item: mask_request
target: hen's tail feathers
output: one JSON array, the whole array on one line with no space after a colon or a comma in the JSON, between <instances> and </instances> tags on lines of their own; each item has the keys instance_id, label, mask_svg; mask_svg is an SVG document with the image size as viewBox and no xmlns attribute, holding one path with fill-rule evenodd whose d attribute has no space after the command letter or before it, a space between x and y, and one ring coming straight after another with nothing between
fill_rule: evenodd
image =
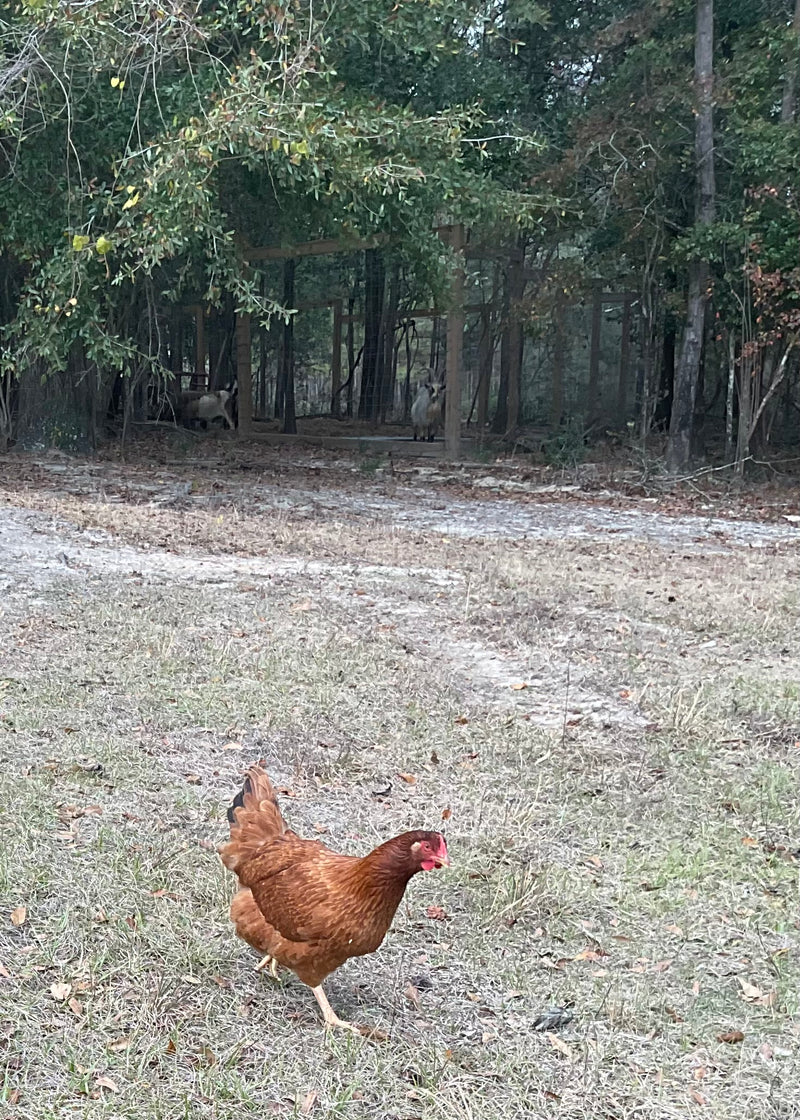
<instances>
[{"instance_id":1,"label":"hen's tail feathers","mask_svg":"<svg viewBox=\"0 0 800 1120\"><path fill-rule=\"evenodd\" d=\"M264 841L283 834L286 829L271 782L261 763L248 768L242 790L237 794L227 814L230 825L230 840L218 850L223 862L228 869L235 871L250 859Z\"/></svg>"}]
</instances>

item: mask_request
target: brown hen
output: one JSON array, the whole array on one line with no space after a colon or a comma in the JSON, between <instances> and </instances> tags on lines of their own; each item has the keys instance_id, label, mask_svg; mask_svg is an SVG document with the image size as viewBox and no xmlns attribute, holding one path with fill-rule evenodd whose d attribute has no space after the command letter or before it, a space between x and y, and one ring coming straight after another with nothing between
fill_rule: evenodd
<instances>
[{"instance_id":1,"label":"brown hen","mask_svg":"<svg viewBox=\"0 0 800 1120\"><path fill-rule=\"evenodd\" d=\"M228 811L230 840L218 850L226 867L235 872L242 887L234 897L230 913L237 934L265 957L258 967L282 965L292 970L314 992L327 1026L343 1027L365 1034L368 1030L338 1019L321 986L324 979L349 958L374 952L381 944L411 877L418 872L450 865L444 838L439 832L411 831L393 838L361 858L334 853L319 841L303 840L285 826L269 777L260 764L249 768L243 788Z\"/></svg>"}]
</instances>

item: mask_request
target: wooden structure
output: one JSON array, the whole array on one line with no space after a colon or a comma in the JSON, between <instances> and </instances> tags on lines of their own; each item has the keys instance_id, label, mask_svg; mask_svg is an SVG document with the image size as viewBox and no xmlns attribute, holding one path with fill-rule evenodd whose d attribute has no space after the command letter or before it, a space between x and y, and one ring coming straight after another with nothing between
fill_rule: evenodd
<instances>
[{"instance_id":1,"label":"wooden structure","mask_svg":"<svg viewBox=\"0 0 800 1120\"><path fill-rule=\"evenodd\" d=\"M465 233L463 225L441 226L438 234L448 240L459 259L453 286L451 306L447 313L445 452L450 459L458 456L461 436L461 400L463 337L465 309L463 305ZM338 252L350 252L376 248L389 242L387 236L379 236L369 239L324 239L296 244L292 246L242 247L242 256L248 264L263 260L283 261ZM236 315L236 364L239 400L239 433L243 438L253 434L253 387L250 316L247 312ZM332 383L332 401L336 400L341 384L341 351L343 315L341 298L319 304L309 304L304 306L332 306L334 317L331 363Z\"/></svg>"},{"instance_id":2,"label":"wooden structure","mask_svg":"<svg viewBox=\"0 0 800 1120\"><path fill-rule=\"evenodd\" d=\"M448 308L420 307L401 312L389 308L390 319L446 318L446 408L444 430L445 456L456 459L461 445L464 328L466 315L480 315L481 329L478 357L480 371L477 394L479 426L488 420L489 386L493 357L492 324L499 314L503 320L500 359L503 412L495 417L496 432L511 432L519 426L522 400L523 321L519 311L528 281L543 281L543 272L525 267L524 244L500 246L469 242L463 224L440 225L438 235L451 246L457 260ZM616 415L622 419L626 410L630 368L632 308L638 297L638 292L605 292L599 279L591 284L591 324L588 381L586 385L584 415L589 426L600 420L600 357L603 307L609 304L622 304L622 337L615 397ZM387 235L363 239L322 239L285 246L252 247L239 242L245 266L261 261L286 261L338 253L373 250L389 243ZM244 312L235 318L235 351L239 398L239 432L244 438L253 434L254 402L250 316ZM564 421L565 393L566 309L582 302L557 293L553 315L554 335L550 413L551 426L557 427ZM491 259L508 268L503 307L496 302L464 304L465 264L467 259ZM343 327L363 317L344 313L341 297L323 301L295 303L296 310L329 307L333 312L331 356L331 412L336 414L342 387L342 359ZM196 320L196 366L192 384L205 376L205 341L202 308L192 306Z\"/></svg>"}]
</instances>

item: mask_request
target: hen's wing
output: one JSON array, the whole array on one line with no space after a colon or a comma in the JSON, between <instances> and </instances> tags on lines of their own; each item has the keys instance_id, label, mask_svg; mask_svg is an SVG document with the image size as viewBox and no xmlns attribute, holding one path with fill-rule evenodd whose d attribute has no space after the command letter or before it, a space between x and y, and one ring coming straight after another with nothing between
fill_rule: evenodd
<instances>
[{"instance_id":1,"label":"hen's wing","mask_svg":"<svg viewBox=\"0 0 800 1120\"><path fill-rule=\"evenodd\" d=\"M268 924L258 907L250 890L245 888L240 890L235 894L231 904L230 915L238 936L263 955L274 955L275 943L281 936Z\"/></svg>"},{"instance_id":2,"label":"hen's wing","mask_svg":"<svg viewBox=\"0 0 800 1120\"><path fill-rule=\"evenodd\" d=\"M303 840L288 830L282 835L263 842L254 856L236 868L241 884L251 890L259 909L268 923L291 942L323 941L339 935L354 916L351 909L354 872L361 861L357 858L334 853L318 841Z\"/></svg>"}]
</instances>

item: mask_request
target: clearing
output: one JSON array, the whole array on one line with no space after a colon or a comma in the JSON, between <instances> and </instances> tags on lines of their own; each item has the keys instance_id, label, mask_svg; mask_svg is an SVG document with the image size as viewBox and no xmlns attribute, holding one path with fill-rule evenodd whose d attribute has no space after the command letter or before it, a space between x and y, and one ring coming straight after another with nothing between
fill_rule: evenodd
<instances>
[{"instance_id":1,"label":"clearing","mask_svg":"<svg viewBox=\"0 0 800 1120\"><path fill-rule=\"evenodd\" d=\"M249 457L198 441L191 461L162 448L146 463L5 456L0 484L0 1048L5 1116L23 1120L154 1120L295 1117L410 1120L792 1118L800 1114L797 883L800 848L800 670L797 627L800 570L795 513L761 519L728 498L685 503L541 478L500 466L453 469L263 447ZM226 909L234 883L215 855L244 767L261 756L283 789L282 808L295 829L357 854L407 827L446 827L453 868L416 878L379 953L347 964L325 984L337 1012L390 1031L386 1044L323 1031L313 996L287 973L279 984L253 970L255 955L233 936ZM539 1017L552 1006L569 1014L537 1030Z\"/></svg>"}]
</instances>

